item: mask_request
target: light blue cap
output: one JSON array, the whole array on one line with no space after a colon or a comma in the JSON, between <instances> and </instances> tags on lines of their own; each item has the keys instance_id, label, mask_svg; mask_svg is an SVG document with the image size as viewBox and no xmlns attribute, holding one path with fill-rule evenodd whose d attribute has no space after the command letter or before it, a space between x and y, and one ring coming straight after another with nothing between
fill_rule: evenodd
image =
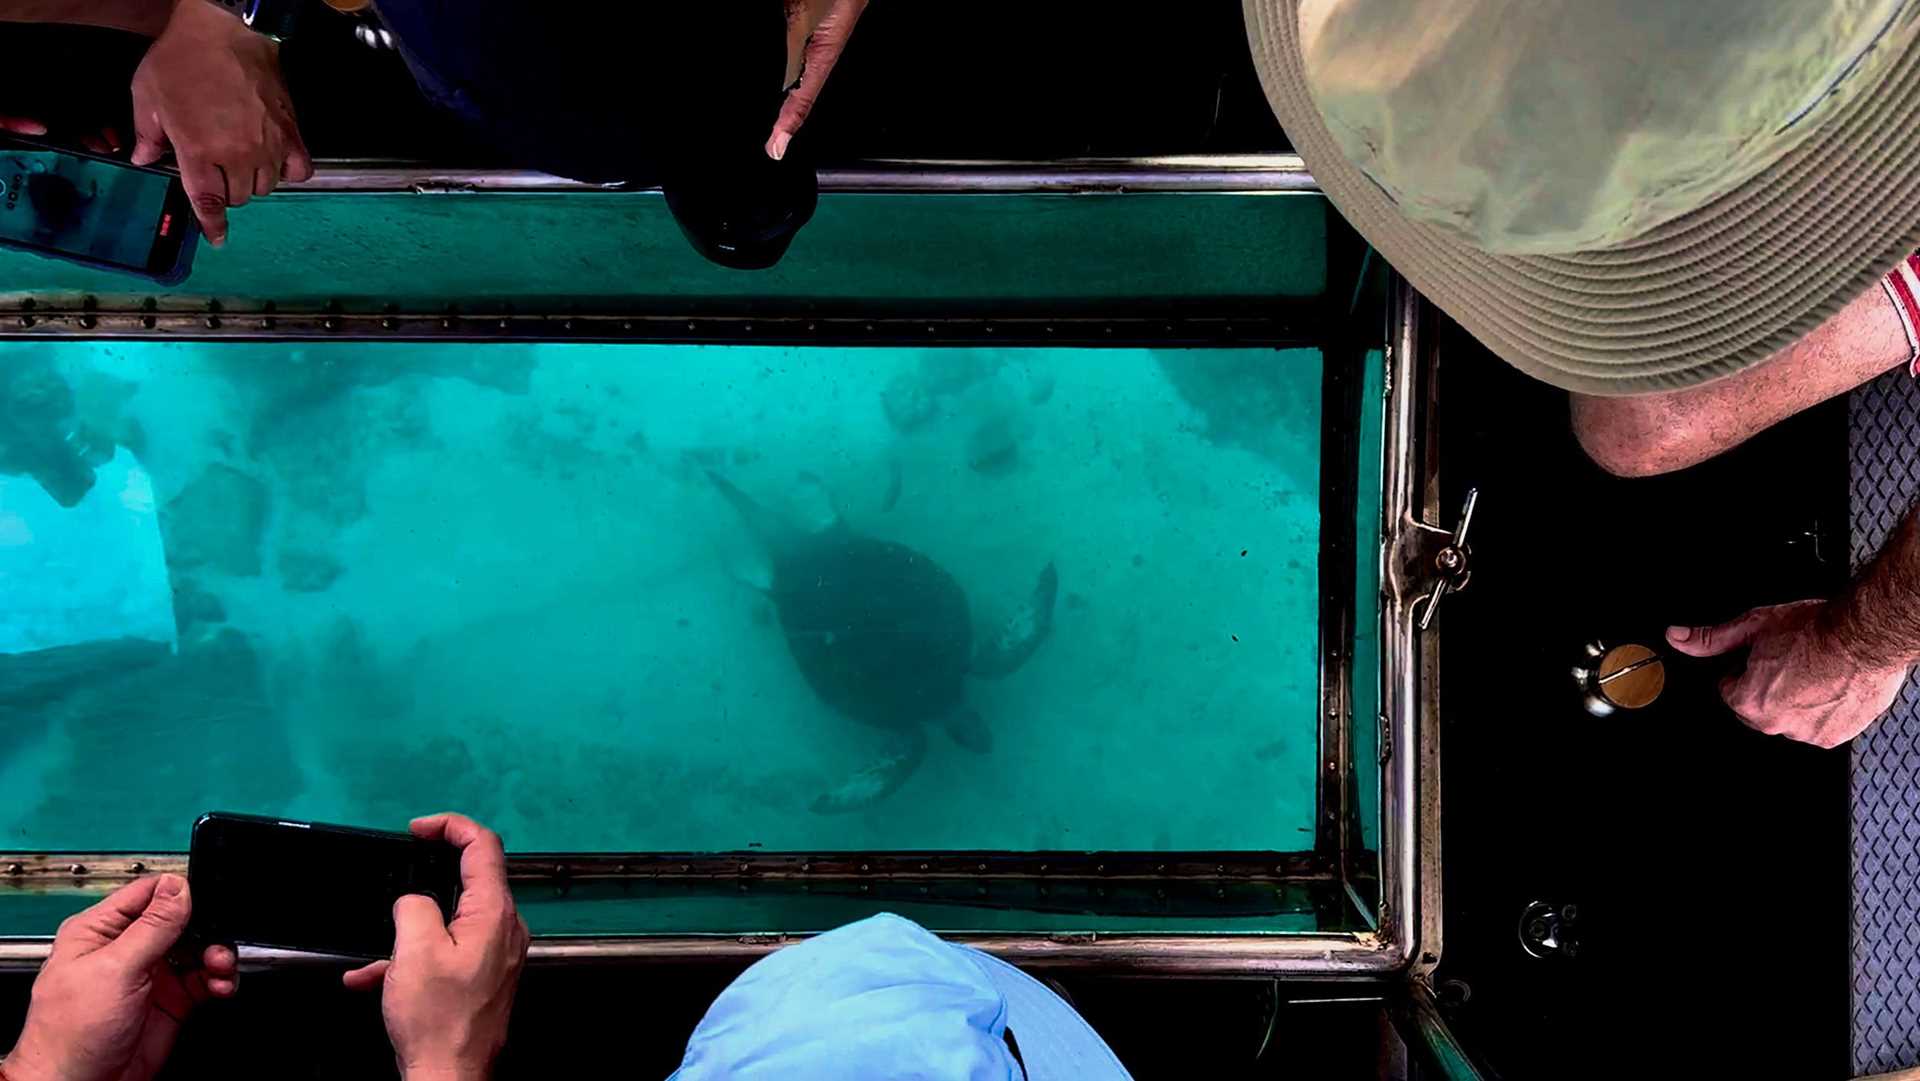
<instances>
[{"instance_id":1,"label":"light blue cap","mask_svg":"<svg viewBox=\"0 0 1920 1081\"><path fill-rule=\"evenodd\" d=\"M911 921L884 913L835 930L766 957L748 969L717 998L691 1037L682 1066L671 1081L740 1081L830 1078L840 1081L1127 1081L1129 1075L1091 1027L1057 994L1013 966L975 950L946 942Z\"/></svg>"}]
</instances>

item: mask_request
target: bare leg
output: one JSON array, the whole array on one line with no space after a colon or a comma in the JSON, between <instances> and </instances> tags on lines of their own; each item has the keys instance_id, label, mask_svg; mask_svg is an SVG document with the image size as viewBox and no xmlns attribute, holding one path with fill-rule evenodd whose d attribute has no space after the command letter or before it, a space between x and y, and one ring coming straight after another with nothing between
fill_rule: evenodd
<instances>
[{"instance_id":1,"label":"bare leg","mask_svg":"<svg viewBox=\"0 0 1920 1081\"><path fill-rule=\"evenodd\" d=\"M1669 393L1631 397L1572 396L1573 429L1585 451L1601 467L1619 476L1647 476L1678 470L1712 458L1794 414L1864 383L1909 359L1909 349L1901 322L1882 287L1878 284L1800 340L1752 369L1707 385Z\"/></svg>"}]
</instances>

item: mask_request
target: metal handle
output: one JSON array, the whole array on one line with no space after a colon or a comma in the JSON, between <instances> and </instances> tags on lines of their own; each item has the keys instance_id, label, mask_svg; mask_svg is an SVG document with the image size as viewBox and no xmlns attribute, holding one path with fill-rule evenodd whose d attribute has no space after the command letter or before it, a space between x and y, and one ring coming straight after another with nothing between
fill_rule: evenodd
<instances>
[{"instance_id":1,"label":"metal handle","mask_svg":"<svg viewBox=\"0 0 1920 1081\"><path fill-rule=\"evenodd\" d=\"M1457 592L1467 585L1471 577L1471 550L1468 539L1478 498L1478 488L1468 490L1459 519L1449 542L1435 553L1432 562L1435 584L1425 603L1418 625L1420 631L1428 630L1444 597L1451 592Z\"/></svg>"}]
</instances>

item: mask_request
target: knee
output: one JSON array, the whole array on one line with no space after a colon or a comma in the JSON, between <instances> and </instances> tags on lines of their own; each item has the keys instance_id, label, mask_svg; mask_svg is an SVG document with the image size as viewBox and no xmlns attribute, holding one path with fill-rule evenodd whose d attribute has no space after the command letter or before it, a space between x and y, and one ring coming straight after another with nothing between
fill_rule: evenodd
<instances>
[{"instance_id":1,"label":"knee","mask_svg":"<svg viewBox=\"0 0 1920 1081\"><path fill-rule=\"evenodd\" d=\"M1588 458L1607 473L1624 478L1648 477L1680 469L1699 459L1690 452L1684 432L1678 430L1660 401L1646 398L1600 398L1575 394L1572 401L1572 425L1575 438Z\"/></svg>"}]
</instances>

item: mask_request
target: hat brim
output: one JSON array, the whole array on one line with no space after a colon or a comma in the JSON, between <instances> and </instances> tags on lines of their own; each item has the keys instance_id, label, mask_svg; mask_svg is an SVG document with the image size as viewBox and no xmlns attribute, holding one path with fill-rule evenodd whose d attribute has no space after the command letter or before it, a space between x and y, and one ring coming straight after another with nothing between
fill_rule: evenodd
<instances>
[{"instance_id":1,"label":"hat brim","mask_svg":"<svg viewBox=\"0 0 1920 1081\"><path fill-rule=\"evenodd\" d=\"M1870 88L1852 88L1797 148L1727 195L1626 245L1562 256L1501 256L1475 249L1456 235L1402 216L1390 196L1347 159L1330 133L1307 85L1299 33L1298 0L1242 0L1253 57L1270 106L1327 197L1365 239L1412 285L1501 358L1542 381L1588 394L1621 395L1677 390L1733 374L1772 356L1828 319L1920 246L1920 19L1903 18L1876 47L1896 50Z\"/></svg>"},{"instance_id":2,"label":"hat brim","mask_svg":"<svg viewBox=\"0 0 1920 1081\"><path fill-rule=\"evenodd\" d=\"M1012 1033L1029 1081L1126 1081L1130 1076L1104 1041L1070 1005L1041 983L1014 966L982 952L962 947L1007 1003L1006 1026Z\"/></svg>"}]
</instances>

